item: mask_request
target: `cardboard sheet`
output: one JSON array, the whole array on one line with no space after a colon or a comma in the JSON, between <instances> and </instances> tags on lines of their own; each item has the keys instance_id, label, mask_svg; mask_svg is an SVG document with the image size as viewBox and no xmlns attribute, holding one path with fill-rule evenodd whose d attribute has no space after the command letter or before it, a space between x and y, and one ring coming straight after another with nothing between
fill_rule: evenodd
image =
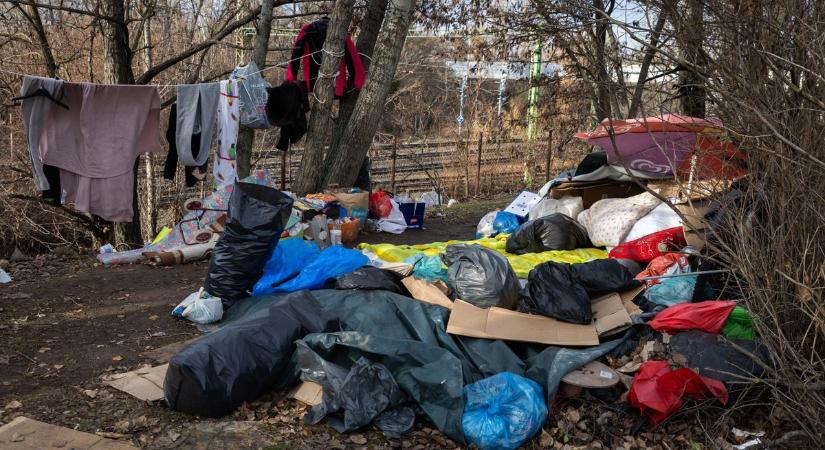
<instances>
[{"instance_id":1,"label":"cardboard sheet","mask_svg":"<svg viewBox=\"0 0 825 450\"><path fill-rule=\"evenodd\" d=\"M125 373L110 375L104 378L104 383L144 401L157 401L164 398L164 381L168 367L168 363L160 366L139 369Z\"/></svg>"},{"instance_id":2,"label":"cardboard sheet","mask_svg":"<svg viewBox=\"0 0 825 450\"><path fill-rule=\"evenodd\" d=\"M634 302L633 304L633 299L640 293L646 289L644 285L633 289L619 293L619 295L626 310L630 316L638 315L644 313Z\"/></svg>"},{"instance_id":3,"label":"cardboard sheet","mask_svg":"<svg viewBox=\"0 0 825 450\"><path fill-rule=\"evenodd\" d=\"M592 305L594 324L584 325L566 323L552 318L539 315L522 313L495 307L483 309L460 300L454 302L447 328L447 333L472 337L536 343L564 346L590 346L599 344L599 336L607 336L626 330L632 323L624 298L637 310L632 301L635 289L622 294L612 293L593 300Z\"/></svg>"},{"instance_id":4,"label":"cardboard sheet","mask_svg":"<svg viewBox=\"0 0 825 450\"><path fill-rule=\"evenodd\" d=\"M599 336L612 335L620 332L630 327L632 322L619 294L615 293L610 293L592 300L592 311L594 319L594 326Z\"/></svg>"},{"instance_id":5,"label":"cardboard sheet","mask_svg":"<svg viewBox=\"0 0 825 450\"><path fill-rule=\"evenodd\" d=\"M448 323L447 332L451 334L482 338L539 343L551 345L572 346L590 346L599 344L598 334L594 325L581 325L566 323L544 316L527 314L494 307L487 309L479 308L469 303L456 299Z\"/></svg>"},{"instance_id":6,"label":"cardboard sheet","mask_svg":"<svg viewBox=\"0 0 825 450\"><path fill-rule=\"evenodd\" d=\"M127 442L104 438L99 436L41 422L20 416L0 428L0 448L7 450L35 450L52 449L95 450L138 450L136 447Z\"/></svg>"},{"instance_id":7,"label":"cardboard sheet","mask_svg":"<svg viewBox=\"0 0 825 450\"><path fill-rule=\"evenodd\" d=\"M294 388L289 394L290 397L308 405L313 406L320 404L323 400L323 390L322 386L314 382L308 381L304 381Z\"/></svg>"},{"instance_id":8,"label":"cardboard sheet","mask_svg":"<svg viewBox=\"0 0 825 450\"><path fill-rule=\"evenodd\" d=\"M442 291L439 287L429 282L412 277L407 277L401 280L404 285L410 293L415 299L423 302L440 306L450 309L453 309L453 303Z\"/></svg>"}]
</instances>

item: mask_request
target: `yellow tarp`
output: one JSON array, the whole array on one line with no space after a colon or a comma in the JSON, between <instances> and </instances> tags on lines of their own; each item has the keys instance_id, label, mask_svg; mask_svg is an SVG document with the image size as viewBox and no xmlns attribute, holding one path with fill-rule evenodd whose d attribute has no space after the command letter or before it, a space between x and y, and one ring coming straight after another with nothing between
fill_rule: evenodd
<instances>
[{"instance_id":1,"label":"yellow tarp","mask_svg":"<svg viewBox=\"0 0 825 450\"><path fill-rule=\"evenodd\" d=\"M593 248L585 248L568 251L551 251L518 255L507 253L505 247L507 235L499 235L495 237L466 241L459 241L455 240L415 245L369 244L360 244L357 248L369 250L385 261L394 262L400 262L413 255L420 253L430 256L434 256L443 253L448 245L464 243L469 244L478 244L497 251L506 257L519 278L527 278L529 271L537 265L544 262L550 261L568 263L582 263L597 259L603 259L608 257L608 253L604 250Z\"/></svg>"}]
</instances>

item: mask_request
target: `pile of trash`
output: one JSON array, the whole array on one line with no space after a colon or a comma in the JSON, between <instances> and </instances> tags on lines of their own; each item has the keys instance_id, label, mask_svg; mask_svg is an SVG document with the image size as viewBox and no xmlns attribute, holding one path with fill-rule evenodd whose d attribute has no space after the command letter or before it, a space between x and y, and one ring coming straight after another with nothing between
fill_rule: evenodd
<instances>
[{"instance_id":1,"label":"pile of trash","mask_svg":"<svg viewBox=\"0 0 825 450\"><path fill-rule=\"evenodd\" d=\"M339 432L350 432L372 424L389 436L401 436L426 420L455 441L483 449L519 447L541 430L557 398L591 394L613 402L627 402L638 414L639 425L660 423L693 399L712 399L721 407L760 392L742 389L742 379L759 379L772 364L754 331L755 317L736 301L741 295L728 289L730 274L714 266L702 248L715 231L713 217L728 208L727 194L742 181L741 157L721 143L715 147L708 131L721 127L715 122L667 115L653 129L638 121L613 122L610 141L599 141L609 123L581 137L610 148L587 155L576 170L551 181L538 193L524 192L502 210L485 215L478 226L478 240L409 246L363 245L353 250L319 238L326 223L302 217L303 234L289 232L292 213L302 201L322 211L338 200L352 218L365 203L379 220L378 228L392 231L399 202L380 190L361 200L358 206L338 196L295 199L263 183L237 183L231 193L223 233L215 244L204 288L187 298L173 313L200 323L214 323L207 333L171 358L165 380L165 400L172 409L207 417L221 417L268 391L293 389L291 395L312 405L304 420L312 424L325 420ZM667 167L640 162L651 157L650 142L669 151ZM687 186L673 178L685 172L691 181Z\"/></svg>"},{"instance_id":2,"label":"pile of trash","mask_svg":"<svg viewBox=\"0 0 825 450\"><path fill-rule=\"evenodd\" d=\"M284 193L292 199L291 211L281 231L281 237L303 237L313 240L322 249L332 245L353 244L357 242L359 234L363 229L401 234L408 229L423 229L425 210L428 204L438 204L437 198L433 200L434 193L424 193L417 202L406 196L396 196L380 190L371 193L356 187L345 191L310 194L304 197L298 197L288 191ZM184 202L185 215L177 224L163 228L152 242L139 249L118 251L109 243L101 247L97 259L106 266L142 262L157 266L168 266L207 259L212 255L221 235L224 231L231 196L236 187L236 183L220 187L204 199L190 199ZM274 182L267 170L261 170L240 181L237 185L259 185L275 191Z\"/></svg>"}]
</instances>

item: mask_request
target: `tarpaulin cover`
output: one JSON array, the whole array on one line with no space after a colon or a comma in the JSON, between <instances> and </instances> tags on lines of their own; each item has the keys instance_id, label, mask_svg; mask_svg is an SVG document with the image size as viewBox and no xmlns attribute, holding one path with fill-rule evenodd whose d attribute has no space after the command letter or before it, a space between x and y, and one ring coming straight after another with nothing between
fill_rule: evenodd
<instances>
[{"instance_id":1,"label":"tarpaulin cover","mask_svg":"<svg viewBox=\"0 0 825 450\"><path fill-rule=\"evenodd\" d=\"M464 405L462 388L466 385L505 371L525 376L539 383L548 399L554 398L562 377L571 370L602 356L621 343L622 338L583 350L536 345L514 345L522 348L519 354L502 341L453 336L445 333L449 310L384 291L348 291L320 290L311 293L330 315L339 318L343 332L307 335L304 340L308 347L325 359L350 368L363 355L387 367L402 390L417 403L436 427L456 441L463 442L462 417Z\"/></svg>"},{"instance_id":2,"label":"tarpaulin cover","mask_svg":"<svg viewBox=\"0 0 825 450\"><path fill-rule=\"evenodd\" d=\"M327 281L357 269L367 264L370 260L360 252L335 245L323 250L320 254L295 277L273 288L273 293L293 292L305 289L319 289L324 287Z\"/></svg>"},{"instance_id":3,"label":"tarpaulin cover","mask_svg":"<svg viewBox=\"0 0 825 450\"><path fill-rule=\"evenodd\" d=\"M594 248L580 248L568 251L549 251L519 255L507 253L506 246L507 235L499 235L492 238L485 238L468 241L458 241L438 242L416 245L366 244L360 244L358 248L368 250L384 260L391 262L401 262L413 255L422 253L428 256L437 256L444 253L447 246L457 244L478 244L497 251L505 256L516 274L520 278L527 278L529 271L539 264L548 261L571 263L581 263L597 259L604 259L608 256L606 251Z\"/></svg>"},{"instance_id":4,"label":"tarpaulin cover","mask_svg":"<svg viewBox=\"0 0 825 450\"><path fill-rule=\"evenodd\" d=\"M314 242L305 240L299 236L281 240L272 253L263 270L263 274L253 287L252 296L256 297L273 293L276 286L288 280L296 275L318 257L320 250Z\"/></svg>"},{"instance_id":5,"label":"tarpaulin cover","mask_svg":"<svg viewBox=\"0 0 825 450\"><path fill-rule=\"evenodd\" d=\"M753 340L754 338L753 323L750 313L742 307L738 306L733 309L722 330L722 334L730 338Z\"/></svg>"},{"instance_id":6,"label":"tarpaulin cover","mask_svg":"<svg viewBox=\"0 0 825 450\"><path fill-rule=\"evenodd\" d=\"M588 144L599 146L607 152L607 163L612 164L619 164L629 168L657 175L671 175L677 172L679 168L688 163L692 154L699 149L704 149L708 152L725 145L716 138L722 133L722 123L717 119L705 119L667 114L660 117L651 117L621 120L609 118L602 121L594 131L577 133L576 137L587 141Z\"/></svg>"},{"instance_id":7,"label":"tarpaulin cover","mask_svg":"<svg viewBox=\"0 0 825 450\"><path fill-rule=\"evenodd\" d=\"M699 330L714 334L719 334L736 305L735 301L705 301L697 303L682 303L667 308L659 313L649 324L654 330L672 334L680 331Z\"/></svg>"},{"instance_id":8,"label":"tarpaulin cover","mask_svg":"<svg viewBox=\"0 0 825 450\"><path fill-rule=\"evenodd\" d=\"M97 259L105 265L130 264L144 259L144 252L167 252L179 248L202 243L195 238L200 234L210 231L210 226L226 214L230 197L234 188L233 184L219 188L199 201L200 209L188 212L173 228L167 235L156 242L139 249L109 253L105 253L96 255ZM260 170L240 181L268 186L275 186L267 170Z\"/></svg>"},{"instance_id":9,"label":"tarpaulin cover","mask_svg":"<svg viewBox=\"0 0 825 450\"><path fill-rule=\"evenodd\" d=\"M605 259L579 264L568 264L549 262L541 264L531 271L528 278L527 295L522 297L519 307L520 311L540 314L567 322L581 324L590 324L592 320L591 299L612 292L621 292L638 286L639 282L635 281L627 268L614 259Z\"/></svg>"},{"instance_id":10,"label":"tarpaulin cover","mask_svg":"<svg viewBox=\"0 0 825 450\"><path fill-rule=\"evenodd\" d=\"M463 431L468 441L482 450L507 450L516 449L532 437L544 425L548 412L541 388L536 382L509 372L503 372L464 387L465 408L462 423Z\"/></svg>"},{"instance_id":11,"label":"tarpaulin cover","mask_svg":"<svg viewBox=\"0 0 825 450\"><path fill-rule=\"evenodd\" d=\"M291 198L277 189L256 184L237 182L231 196L224 232L213 249L208 272L204 285L206 292L221 299L226 307L231 306L235 301L248 296L248 292L263 273L264 265L271 255L290 216L293 202Z\"/></svg>"},{"instance_id":12,"label":"tarpaulin cover","mask_svg":"<svg viewBox=\"0 0 825 450\"><path fill-rule=\"evenodd\" d=\"M647 361L641 365L638 372L634 378L627 397L630 405L638 409L654 423L659 423L683 406L683 397L688 396L694 399L703 399L707 397L715 397L723 404L727 404L728 398L727 390L722 382L700 376L690 369L684 368L671 371L666 361Z\"/></svg>"},{"instance_id":13,"label":"tarpaulin cover","mask_svg":"<svg viewBox=\"0 0 825 450\"><path fill-rule=\"evenodd\" d=\"M415 411L408 405L404 405L409 399L399 387L389 370L383 365L362 357L348 370L341 366L325 360L313 351L302 341L298 341L295 358L301 371L300 378L304 381L310 381L321 385L324 393L322 402L314 407L304 416L304 421L309 424L316 424L328 416L328 422L337 432L348 432L357 430L373 422L386 434L392 437L398 437L409 431L415 424ZM343 411L342 418L337 412Z\"/></svg>"},{"instance_id":14,"label":"tarpaulin cover","mask_svg":"<svg viewBox=\"0 0 825 450\"><path fill-rule=\"evenodd\" d=\"M337 323L308 292L300 292L274 299L213 332L200 338L173 356L170 360L164 384L165 398L171 409L208 417L220 417L233 411L243 403L255 399L265 392L274 388L285 388L296 379L287 368L295 348L294 342L307 334L337 329ZM257 301L251 299L238 306Z\"/></svg>"},{"instance_id":15,"label":"tarpaulin cover","mask_svg":"<svg viewBox=\"0 0 825 450\"><path fill-rule=\"evenodd\" d=\"M684 233L683 228L680 226L660 231L640 238L635 240L624 242L613 248L609 253L610 258L621 258L634 260L640 262L648 262L668 252L678 250L687 245Z\"/></svg>"},{"instance_id":16,"label":"tarpaulin cover","mask_svg":"<svg viewBox=\"0 0 825 450\"><path fill-rule=\"evenodd\" d=\"M553 250L571 250L592 246L585 230L576 220L561 213L554 213L537 219L531 220L521 225L506 241L506 251L513 254L535 253Z\"/></svg>"},{"instance_id":17,"label":"tarpaulin cover","mask_svg":"<svg viewBox=\"0 0 825 450\"><path fill-rule=\"evenodd\" d=\"M671 336L670 343L670 351L684 356L689 366L698 370L700 374L730 384L728 389L734 389L737 385L743 388L748 388L750 383L742 383L743 379L761 378L765 377L765 368L749 356L753 355L763 364L771 368L772 362L766 347L753 340L742 340L726 338L721 336L700 331L688 331ZM732 346L730 342L745 350L749 355Z\"/></svg>"},{"instance_id":18,"label":"tarpaulin cover","mask_svg":"<svg viewBox=\"0 0 825 450\"><path fill-rule=\"evenodd\" d=\"M505 211L498 211L495 216L493 223L493 229L495 233L504 233L509 234L514 232L519 226L519 222L518 218L515 214Z\"/></svg>"},{"instance_id":19,"label":"tarpaulin cover","mask_svg":"<svg viewBox=\"0 0 825 450\"><path fill-rule=\"evenodd\" d=\"M520 289L520 285L516 276L506 259L500 254L493 250L477 245L458 244L447 247L444 260L448 267L448 275L450 283L459 298L480 308L488 308L494 306L507 309L514 309L518 304Z\"/></svg>"},{"instance_id":20,"label":"tarpaulin cover","mask_svg":"<svg viewBox=\"0 0 825 450\"><path fill-rule=\"evenodd\" d=\"M394 272L389 270L385 270L371 266L364 266L336 278L334 286L337 289L355 289L378 290L385 290L402 295L409 295L406 289L401 283L401 276Z\"/></svg>"}]
</instances>

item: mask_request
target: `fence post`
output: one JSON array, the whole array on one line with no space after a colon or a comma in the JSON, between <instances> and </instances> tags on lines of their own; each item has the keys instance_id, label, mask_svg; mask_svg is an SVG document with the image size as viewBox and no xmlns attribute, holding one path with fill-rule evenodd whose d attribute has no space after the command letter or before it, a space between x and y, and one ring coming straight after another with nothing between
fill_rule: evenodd
<instances>
[{"instance_id":1,"label":"fence post","mask_svg":"<svg viewBox=\"0 0 825 450\"><path fill-rule=\"evenodd\" d=\"M397 137L393 137L393 146L391 156L391 192L395 193L396 189L396 168L397 152L398 144Z\"/></svg>"},{"instance_id":2,"label":"fence post","mask_svg":"<svg viewBox=\"0 0 825 450\"><path fill-rule=\"evenodd\" d=\"M483 142L483 132L480 132L479 135L478 147L477 158L477 173L475 190L476 196L480 195L481 170Z\"/></svg>"},{"instance_id":3,"label":"fence post","mask_svg":"<svg viewBox=\"0 0 825 450\"><path fill-rule=\"evenodd\" d=\"M552 144L553 130L552 128L548 130L548 138L546 160L546 181L550 181L551 177L552 157Z\"/></svg>"},{"instance_id":4,"label":"fence post","mask_svg":"<svg viewBox=\"0 0 825 450\"><path fill-rule=\"evenodd\" d=\"M287 155L288 150L282 150L281 155L281 190L286 190L286 174L287 166L288 162Z\"/></svg>"}]
</instances>

